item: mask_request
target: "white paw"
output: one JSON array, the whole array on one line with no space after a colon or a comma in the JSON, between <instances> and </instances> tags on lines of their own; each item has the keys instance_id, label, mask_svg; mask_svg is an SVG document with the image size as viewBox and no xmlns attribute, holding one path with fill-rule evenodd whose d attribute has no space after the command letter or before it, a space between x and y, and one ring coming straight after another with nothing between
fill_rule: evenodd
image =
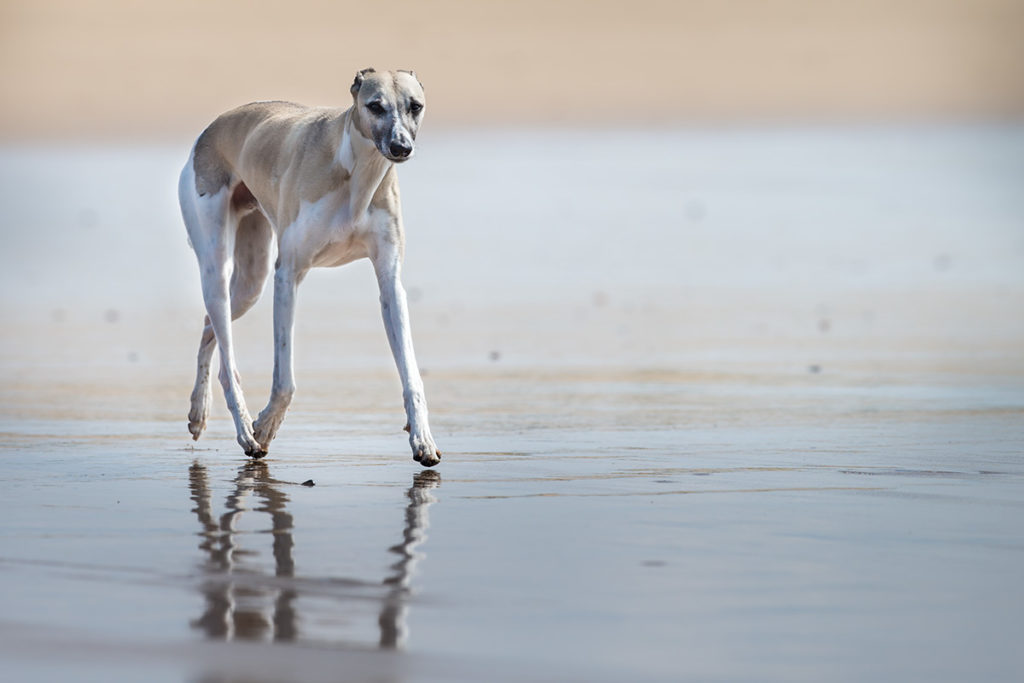
<instances>
[{"instance_id":1,"label":"white paw","mask_svg":"<svg viewBox=\"0 0 1024 683\"><path fill-rule=\"evenodd\" d=\"M236 439L243 449L246 455L254 459L258 459L267 455L267 451L265 447L261 446L251 434L245 433Z\"/></svg>"},{"instance_id":2,"label":"white paw","mask_svg":"<svg viewBox=\"0 0 1024 683\"><path fill-rule=\"evenodd\" d=\"M410 439L413 455L413 459L425 467L431 467L438 464L441 460L441 453L437 448L432 439L429 435L411 435Z\"/></svg>"},{"instance_id":3,"label":"white paw","mask_svg":"<svg viewBox=\"0 0 1024 683\"><path fill-rule=\"evenodd\" d=\"M274 411L269 406L262 411L253 425L254 438L264 449L268 448L270 443L276 436L284 417L284 411Z\"/></svg>"},{"instance_id":4,"label":"white paw","mask_svg":"<svg viewBox=\"0 0 1024 683\"><path fill-rule=\"evenodd\" d=\"M191 402L191 406L188 417L188 429L192 436L193 440L197 440L206 428L208 418L210 410L210 392L208 391L198 397L193 395Z\"/></svg>"},{"instance_id":5,"label":"white paw","mask_svg":"<svg viewBox=\"0 0 1024 683\"><path fill-rule=\"evenodd\" d=\"M190 412L189 419L188 428L193 440L198 440L205 429L206 425L206 415L195 415Z\"/></svg>"}]
</instances>

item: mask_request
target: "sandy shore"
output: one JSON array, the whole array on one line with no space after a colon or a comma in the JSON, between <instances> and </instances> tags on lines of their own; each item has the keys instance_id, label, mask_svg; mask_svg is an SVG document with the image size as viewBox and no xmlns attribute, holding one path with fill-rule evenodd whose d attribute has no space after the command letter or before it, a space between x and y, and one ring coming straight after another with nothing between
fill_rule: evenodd
<instances>
[{"instance_id":1,"label":"sandy shore","mask_svg":"<svg viewBox=\"0 0 1024 683\"><path fill-rule=\"evenodd\" d=\"M0 551L0 659L16 680L285 681L354 680L794 680L1011 681L1020 670L1024 501L1024 280L1022 132L1013 128L866 129L842 128L631 133L481 132L478 136L426 136L417 161L401 169L409 243L407 271L417 346L444 461L426 472L409 459L396 380L379 322L372 272L363 264L311 275L300 292L297 350L298 394L269 460L248 464L237 449L219 393L207 435L193 445L184 424L201 313L194 265L174 210L173 182L183 150L160 148L9 148L0 153L0 183L8 217L3 226L0 416L4 550ZM270 374L270 307L265 300L235 326L244 385L253 407L266 398ZM497 152L480 159L481 141L498 139Z\"/></svg>"}]
</instances>

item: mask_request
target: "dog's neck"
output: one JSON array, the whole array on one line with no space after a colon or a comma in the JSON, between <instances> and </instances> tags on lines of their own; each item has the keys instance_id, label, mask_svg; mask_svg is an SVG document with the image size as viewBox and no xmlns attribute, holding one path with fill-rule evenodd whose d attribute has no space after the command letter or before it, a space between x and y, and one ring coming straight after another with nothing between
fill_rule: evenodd
<instances>
[{"instance_id":1,"label":"dog's neck","mask_svg":"<svg viewBox=\"0 0 1024 683\"><path fill-rule=\"evenodd\" d=\"M373 141L365 137L354 124L351 110L344 118L344 126L340 143L336 152L334 161L345 169L349 176L349 209L352 220L358 220L363 217L378 189L384 181L393 163L380 154Z\"/></svg>"}]
</instances>

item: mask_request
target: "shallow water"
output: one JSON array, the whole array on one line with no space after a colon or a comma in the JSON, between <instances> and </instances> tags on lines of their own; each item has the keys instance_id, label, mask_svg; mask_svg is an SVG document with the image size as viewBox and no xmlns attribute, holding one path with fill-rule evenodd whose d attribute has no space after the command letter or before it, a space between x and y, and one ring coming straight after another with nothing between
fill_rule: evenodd
<instances>
[{"instance_id":1,"label":"shallow water","mask_svg":"<svg viewBox=\"0 0 1024 683\"><path fill-rule=\"evenodd\" d=\"M296 357L299 392L268 460L252 464L240 455L219 393L207 434L193 445L184 427L201 311L195 273L172 200L180 149L7 149L0 157L5 205L0 402L2 481L0 656L11 680L195 681L444 680L1014 680L1020 669L1024 523L1024 135L1019 128L696 131L644 134L475 132L463 138L440 134L402 171L413 323L443 463L425 471L408 458L398 386L379 323L371 274L364 264L312 275L301 289ZM249 407L261 408L270 376L269 304L265 301L235 326ZM502 140L484 160L477 153L483 140Z\"/></svg>"}]
</instances>

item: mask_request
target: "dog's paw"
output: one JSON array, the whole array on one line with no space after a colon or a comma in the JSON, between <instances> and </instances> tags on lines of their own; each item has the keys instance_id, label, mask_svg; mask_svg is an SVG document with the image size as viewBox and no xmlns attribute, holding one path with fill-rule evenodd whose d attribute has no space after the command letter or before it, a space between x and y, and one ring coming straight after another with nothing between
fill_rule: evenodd
<instances>
[{"instance_id":1,"label":"dog's paw","mask_svg":"<svg viewBox=\"0 0 1024 683\"><path fill-rule=\"evenodd\" d=\"M191 403L191 407L188 416L188 429L192 436L193 440L198 440L200 436L206 428L209 411L209 399L204 397L196 398L194 397Z\"/></svg>"},{"instance_id":2,"label":"dog's paw","mask_svg":"<svg viewBox=\"0 0 1024 683\"><path fill-rule=\"evenodd\" d=\"M237 440L246 455L254 459L259 459L267 456L267 449L259 444L251 434L243 434L238 437Z\"/></svg>"},{"instance_id":3,"label":"dog's paw","mask_svg":"<svg viewBox=\"0 0 1024 683\"><path fill-rule=\"evenodd\" d=\"M206 418L194 419L190 414L188 426L188 429L191 434L194 441L198 440L205 429L206 425Z\"/></svg>"},{"instance_id":4,"label":"dog's paw","mask_svg":"<svg viewBox=\"0 0 1024 683\"><path fill-rule=\"evenodd\" d=\"M256 449L250 450L246 450L245 454L254 460L259 460L267 455L268 451L258 447Z\"/></svg>"},{"instance_id":5,"label":"dog's paw","mask_svg":"<svg viewBox=\"0 0 1024 683\"><path fill-rule=\"evenodd\" d=\"M413 453L413 459L425 467L431 467L437 465L441 460L441 452L437 449L432 440L428 437L424 439L414 437L410 439Z\"/></svg>"},{"instance_id":6,"label":"dog's paw","mask_svg":"<svg viewBox=\"0 0 1024 683\"><path fill-rule=\"evenodd\" d=\"M268 407L262 411L256 420L253 424L253 432L255 440L262 446L264 450L268 448L271 441L275 438L279 428L283 421L284 416L284 412L273 411Z\"/></svg>"}]
</instances>

